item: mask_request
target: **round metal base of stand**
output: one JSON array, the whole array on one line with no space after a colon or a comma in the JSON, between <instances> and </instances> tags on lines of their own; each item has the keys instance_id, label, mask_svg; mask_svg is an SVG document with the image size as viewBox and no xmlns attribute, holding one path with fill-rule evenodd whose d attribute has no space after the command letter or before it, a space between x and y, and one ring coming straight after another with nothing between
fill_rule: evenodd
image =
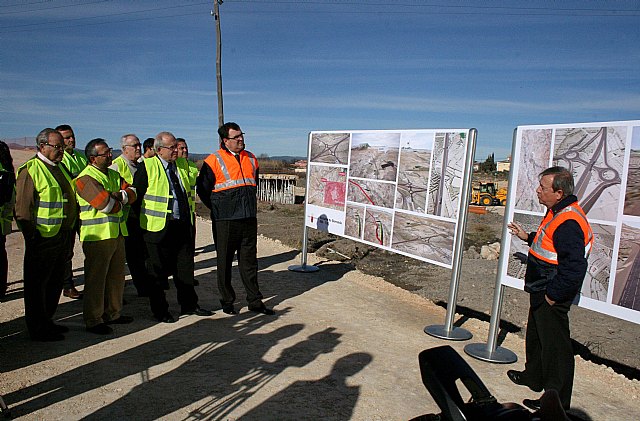
<instances>
[{"instance_id":1,"label":"round metal base of stand","mask_svg":"<svg viewBox=\"0 0 640 421\"><path fill-rule=\"evenodd\" d=\"M442 339L457 341L462 341L471 339L473 336L470 332L462 328L456 327L449 331L446 330L444 325L432 325L424 328L424 332L429 335Z\"/></svg>"},{"instance_id":2,"label":"round metal base of stand","mask_svg":"<svg viewBox=\"0 0 640 421\"><path fill-rule=\"evenodd\" d=\"M308 273L319 271L319 267L311 265L292 265L288 267L289 272L290 271Z\"/></svg>"},{"instance_id":3,"label":"round metal base of stand","mask_svg":"<svg viewBox=\"0 0 640 421\"><path fill-rule=\"evenodd\" d=\"M464 352L473 357L483 361L495 363L506 364L515 363L518 359L516 354L505 348L499 346L492 352L489 351L486 343L475 343L466 345L464 348Z\"/></svg>"}]
</instances>

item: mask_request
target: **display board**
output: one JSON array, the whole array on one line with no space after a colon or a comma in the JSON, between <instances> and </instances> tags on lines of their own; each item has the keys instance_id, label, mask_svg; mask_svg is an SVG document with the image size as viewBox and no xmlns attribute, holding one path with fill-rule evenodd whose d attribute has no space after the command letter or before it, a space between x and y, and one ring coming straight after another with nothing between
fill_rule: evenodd
<instances>
[{"instance_id":1,"label":"display board","mask_svg":"<svg viewBox=\"0 0 640 421\"><path fill-rule=\"evenodd\" d=\"M536 191L539 181L539 173L550 166L559 165L570 169L574 175L575 192L581 206L585 211L594 233L594 245L588 260L589 266L578 300L580 306L640 324L640 121L626 121L538 126L521 126L517 128L511 169L514 182L510 187L506 220L519 222L527 232L536 231L546 211L545 207L538 202ZM504 242L508 249L501 270L503 284L523 289L528 247L526 243L513 236Z\"/></svg>"},{"instance_id":2,"label":"display board","mask_svg":"<svg viewBox=\"0 0 640 421\"><path fill-rule=\"evenodd\" d=\"M440 129L432 130L346 131L311 132L309 136L309 150L307 179L306 226L348 238L448 268L452 267L453 254L461 203L460 197L470 129Z\"/></svg>"}]
</instances>

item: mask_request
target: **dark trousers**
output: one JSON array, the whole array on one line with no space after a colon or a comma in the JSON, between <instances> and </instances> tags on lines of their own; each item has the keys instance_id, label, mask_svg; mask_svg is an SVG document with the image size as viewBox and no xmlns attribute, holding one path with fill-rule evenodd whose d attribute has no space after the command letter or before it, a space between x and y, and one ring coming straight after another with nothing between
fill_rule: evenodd
<instances>
[{"instance_id":1,"label":"dark trousers","mask_svg":"<svg viewBox=\"0 0 640 421\"><path fill-rule=\"evenodd\" d=\"M157 317L163 317L168 311L169 305L166 299L165 289L169 289L168 278L172 274L177 293L177 300L181 307L181 312L190 312L197 308L198 298L194 288L194 251L191 235L192 230L190 222L183 223L177 220L167 221L167 232L159 242L146 242L147 254L146 265L149 282L149 296L152 313Z\"/></svg>"},{"instance_id":2,"label":"dark trousers","mask_svg":"<svg viewBox=\"0 0 640 421\"><path fill-rule=\"evenodd\" d=\"M33 337L47 334L52 326L52 318L56 310L60 297L65 269L65 262L69 252L69 248L75 238L75 231L61 231L53 237L44 238L39 235L32 239L25 239L24 270L24 287L25 319L29 333Z\"/></svg>"},{"instance_id":3,"label":"dark trousers","mask_svg":"<svg viewBox=\"0 0 640 421\"><path fill-rule=\"evenodd\" d=\"M0 297L5 296L8 285L8 261L6 249L6 236L0 233Z\"/></svg>"},{"instance_id":4,"label":"dark trousers","mask_svg":"<svg viewBox=\"0 0 640 421\"><path fill-rule=\"evenodd\" d=\"M73 263L75 240L77 231L73 231L73 233L68 240L70 244L67 255L65 257L64 269L63 280L63 289L67 290L75 287L75 283L73 279Z\"/></svg>"},{"instance_id":5,"label":"dark trousers","mask_svg":"<svg viewBox=\"0 0 640 421\"><path fill-rule=\"evenodd\" d=\"M572 302L549 305L545 300L540 304L539 297L533 297L536 293L531 296L532 305L529 312L526 334L526 357L525 370L526 376L531 385L535 387L541 387L545 390L555 389L558 393L562 404L565 409L570 408L575 363L570 333L568 313Z\"/></svg>"},{"instance_id":6,"label":"dark trousers","mask_svg":"<svg viewBox=\"0 0 640 421\"><path fill-rule=\"evenodd\" d=\"M257 258L257 218L247 218L245 219L216 221L215 241L217 254L217 278L219 291L221 295L221 302L223 306L232 305L237 297L231 284L233 259L236 251L238 255L238 265L240 276L246 292L249 308L257 308L262 306L262 295L259 289L257 278L258 263Z\"/></svg>"},{"instance_id":7,"label":"dark trousers","mask_svg":"<svg viewBox=\"0 0 640 421\"><path fill-rule=\"evenodd\" d=\"M127 220L127 227L128 235L125 239L125 248L127 265L132 278L133 283L139 295L144 296L148 296L148 284L147 273L145 265L146 255L146 248L141 229L139 219L135 218L130 215Z\"/></svg>"}]
</instances>

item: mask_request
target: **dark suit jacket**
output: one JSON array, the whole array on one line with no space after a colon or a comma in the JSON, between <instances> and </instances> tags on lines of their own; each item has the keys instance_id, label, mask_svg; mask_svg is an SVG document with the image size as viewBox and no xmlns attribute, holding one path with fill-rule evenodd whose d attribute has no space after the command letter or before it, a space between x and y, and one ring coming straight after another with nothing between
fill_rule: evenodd
<instances>
[{"instance_id":1,"label":"dark suit jacket","mask_svg":"<svg viewBox=\"0 0 640 421\"><path fill-rule=\"evenodd\" d=\"M131 209L139 219L141 204L148 187L150 183L154 183L154 180L149 180L145 165L141 164L138 168L134 176L133 185L136 189L138 200L132 204ZM159 243L163 241L168 231L169 220L161 231L155 232L147 231L143 229L143 237L145 242L154 243ZM185 230L188 230L189 236L193 236L193 230L189 217L183 222L185 225ZM148 158L149 159L160 159L156 157ZM170 219L168 215L166 219Z\"/></svg>"}]
</instances>

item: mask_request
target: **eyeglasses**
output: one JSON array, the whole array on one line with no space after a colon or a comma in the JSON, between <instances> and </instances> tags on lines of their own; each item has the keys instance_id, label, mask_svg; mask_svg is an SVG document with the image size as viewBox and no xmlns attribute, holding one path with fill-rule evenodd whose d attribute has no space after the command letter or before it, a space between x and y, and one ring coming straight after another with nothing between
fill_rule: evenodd
<instances>
[{"instance_id":1,"label":"eyeglasses","mask_svg":"<svg viewBox=\"0 0 640 421\"><path fill-rule=\"evenodd\" d=\"M141 143L135 143L137 144L129 145L124 145L124 147L141 148Z\"/></svg>"},{"instance_id":2,"label":"eyeglasses","mask_svg":"<svg viewBox=\"0 0 640 421\"><path fill-rule=\"evenodd\" d=\"M41 143L41 145L45 145L53 148L57 150L62 150L64 147L64 145L53 145L49 143Z\"/></svg>"},{"instance_id":3,"label":"eyeglasses","mask_svg":"<svg viewBox=\"0 0 640 421\"><path fill-rule=\"evenodd\" d=\"M236 140L240 138L244 138L245 133L243 132L241 132L241 133L233 137L229 137L226 139L232 140Z\"/></svg>"},{"instance_id":4,"label":"eyeglasses","mask_svg":"<svg viewBox=\"0 0 640 421\"><path fill-rule=\"evenodd\" d=\"M170 147L164 146L159 146L158 149L163 149L161 148L172 150L170 151L174 151L178 150L178 146L176 145Z\"/></svg>"},{"instance_id":5,"label":"eyeglasses","mask_svg":"<svg viewBox=\"0 0 640 421\"><path fill-rule=\"evenodd\" d=\"M107 156L112 155L113 148L109 148L106 152L99 154L94 155L96 156Z\"/></svg>"}]
</instances>

